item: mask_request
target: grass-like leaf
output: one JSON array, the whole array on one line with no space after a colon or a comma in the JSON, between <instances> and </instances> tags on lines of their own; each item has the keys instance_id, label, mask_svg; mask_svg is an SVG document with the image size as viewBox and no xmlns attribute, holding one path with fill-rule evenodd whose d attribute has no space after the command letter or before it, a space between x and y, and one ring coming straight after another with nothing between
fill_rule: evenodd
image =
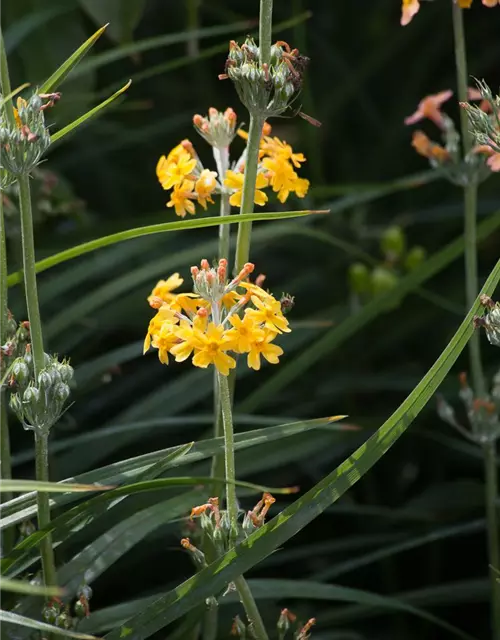
<instances>
[{"instance_id":1,"label":"grass-like leaf","mask_svg":"<svg viewBox=\"0 0 500 640\"><path fill-rule=\"evenodd\" d=\"M83 484L73 484L69 483L65 484L48 482L24 480L7 479L3 479L0 485L0 492L18 492L22 493L32 491L54 493L81 492L98 491L102 491L116 488L113 486L105 485Z\"/></svg>"},{"instance_id":2,"label":"grass-like leaf","mask_svg":"<svg viewBox=\"0 0 500 640\"><path fill-rule=\"evenodd\" d=\"M164 596L159 598L139 614L126 621L122 626L113 630L105 637L109 640L118 640L125 633L133 640L146 638L198 605L206 598L222 589L237 576L246 572L295 535L337 500L365 474L390 448L412 423L435 392L466 345L473 331L473 317L482 310L478 299L439 358L417 386L384 424L346 460L313 488L265 525L223 556ZM499 260L480 293L492 296L500 278L500 262Z\"/></svg>"},{"instance_id":3,"label":"grass-like leaf","mask_svg":"<svg viewBox=\"0 0 500 640\"><path fill-rule=\"evenodd\" d=\"M0 590L26 595L41 596L61 596L65 593L62 588L50 586L44 586L30 583L22 580L18 580L2 577L0 577Z\"/></svg>"},{"instance_id":4,"label":"grass-like leaf","mask_svg":"<svg viewBox=\"0 0 500 640\"><path fill-rule=\"evenodd\" d=\"M42 85L39 89L39 93L47 93L55 91L69 74L88 52L94 44L100 37L108 25L105 25L99 29L87 40L42 84Z\"/></svg>"},{"instance_id":5,"label":"grass-like leaf","mask_svg":"<svg viewBox=\"0 0 500 640\"><path fill-rule=\"evenodd\" d=\"M65 629L58 627L36 620L31 619L13 612L0 610L0 621L25 627L31 628L46 634L49 633L65 637L75 638L81 640L96 640L94 636Z\"/></svg>"},{"instance_id":6,"label":"grass-like leaf","mask_svg":"<svg viewBox=\"0 0 500 640\"><path fill-rule=\"evenodd\" d=\"M30 86L30 83L24 83L12 91L7 95L6 96L2 96L0 100L0 108L4 106L7 102L13 98L26 88Z\"/></svg>"},{"instance_id":7,"label":"grass-like leaf","mask_svg":"<svg viewBox=\"0 0 500 640\"><path fill-rule=\"evenodd\" d=\"M221 224L238 224L242 222L253 222L279 220L328 213L328 210L301 210L278 212L243 214L223 218L216 216L188 220L184 220L145 226L127 230L99 238L76 246L51 256L36 263L36 272L40 273L54 266L101 248L138 237L159 233L217 226ZM22 270L8 276L8 287L22 281Z\"/></svg>"}]
</instances>

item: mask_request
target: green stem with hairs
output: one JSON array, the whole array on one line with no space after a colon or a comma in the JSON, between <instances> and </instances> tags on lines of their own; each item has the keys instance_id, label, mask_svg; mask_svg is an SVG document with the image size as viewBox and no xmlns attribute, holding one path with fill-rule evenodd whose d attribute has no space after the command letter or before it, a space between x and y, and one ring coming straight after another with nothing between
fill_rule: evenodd
<instances>
[{"instance_id":1,"label":"green stem with hairs","mask_svg":"<svg viewBox=\"0 0 500 640\"><path fill-rule=\"evenodd\" d=\"M223 421L225 448L226 507L229 518L231 546L235 544L238 533L238 505L237 501L235 479L234 435L231 402L231 398L227 376L218 373L218 381L220 402ZM243 576L239 576L234 582L256 640L267 640L268 638L264 625L255 601L248 585Z\"/></svg>"},{"instance_id":2,"label":"green stem with hairs","mask_svg":"<svg viewBox=\"0 0 500 640\"><path fill-rule=\"evenodd\" d=\"M258 166L258 156L264 118L257 114L250 114L249 131L246 152L246 156L242 197L240 209L240 213L252 213L254 209L254 197ZM238 224L238 230L234 274L236 276L240 272L244 265L249 260L252 225L251 221Z\"/></svg>"},{"instance_id":3,"label":"green stem with hairs","mask_svg":"<svg viewBox=\"0 0 500 640\"><path fill-rule=\"evenodd\" d=\"M489 564L495 570L490 570L491 592L491 616L492 638L500 638L500 586L494 571L500 569L500 534L497 505L498 491L498 471L496 463L496 444L493 440L483 445L485 476L485 495ZM466 300L468 309L474 304L478 291L477 240L476 228L477 208L477 182L470 178L464 188L464 202L465 278ZM459 102L466 102L468 98L468 77L463 15L462 10L457 3L452 2L452 11L458 96ZM476 396L486 399L487 393L481 358L479 332L475 331L472 335L468 343L472 381ZM473 143L466 111L461 108L460 115L464 158L470 153Z\"/></svg>"},{"instance_id":4,"label":"green stem with hairs","mask_svg":"<svg viewBox=\"0 0 500 640\"><path fill-rule=\"evenodd\" d=\"M272 22L273 0L260 0L259 32L259 38L260 60L261 64L270 64L271 54L270 56L272 35Z\"/></svg>"},{"instance_id":5,"label":"green stem with hairs","mask_svg":"<svg viewBox=\"0 0 500 640\"><path fill-rule=\"evenodd\" d=\"M0 193L0 345L4 345L7 340L8 304L7 269L7 255L5 221L3 207L3 199ZM12 478L11 457L9 431L7 409L7 399L5 391L3 387L4 382L3 377L4 372L2 367L0 367L1 380L0 385L0 476L2 480L8 480ZM4 554L8 555L14 544L14 538L15 532L13 528L8 528L3 535L3 544L2 546ZM0 502L8 502L12 497L11 492L3 492L0 496Z\"/></svg>"},{"instance_id":6,"label":"green stem with hairs","mask_svg":"<svg viewBox=\"0 0 500 640\"><path fill-rule=\"evenodd\" d=\"M36 384L40 371L44 368L45 358L35 267L35 257L33 223L29 175L23 175L18 178L22 241L24 282L26 302L30 327L31 346ZM35 430L35 443L36 477L39 481L49 481L48 460L48 434L39 430ZM44 584L48 586L57 584L57 578L54 555L52 544L52 538L49 534L40 543L40 553L42 561ZM49 493L37 492L38 522L39 528L46 528L50 523Z\"/></svg>"}]
</instances>

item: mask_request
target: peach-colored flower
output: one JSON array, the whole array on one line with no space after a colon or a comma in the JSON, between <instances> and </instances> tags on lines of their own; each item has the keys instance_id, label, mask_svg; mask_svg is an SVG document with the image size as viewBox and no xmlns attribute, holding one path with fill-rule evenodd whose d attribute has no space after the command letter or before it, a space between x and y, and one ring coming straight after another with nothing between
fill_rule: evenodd
<instances>
[{"instance_id":1,"label":"peach-colored flower","mask_svg":"<svg viewBox=\"0 0 500 640\"><path fill-rule=\"evenodd\" d=\"M443 117L440 110L441 105L445 102L450 99L453 94L452 90L446 90L438 93L427 96L419 102L417 110L411 115L405 118L404 123L408 125L414 124L425 118L432 120L435 124L441 128L443 128Z\"/></svg>"},{"instance_id":2,"label":"peach-colored flower","mask_svg":"<svg viewBox=\"0 0 500 640\"><path fill-rule=\"evenodd\" d=\"M412 144L418 154L429 159L434 159L441 163L448 161L450 158L450 154L445 148L438 144L431 141L425 133L419 130L418 130L413 133Z\"/></svg>"},{"instance_id":3,"label":"peach-colored flower","mask_svg":"<svg viewBox=\"0 0 500 640\"><path fill-rule=\"evenodd\" d=\"M416 14L417 14L420 8L419 0L402 0L401 15L400 25L404 26L408 25Z\"/></svg>"},{"instance_id":4,"label":"peach-colored flower","mask_svg":"<svg viewBox=\"0 0 500 640\"><path fill-rule=\"evenodd\" d=\"M489 156L486 163L492 172L500 172L500 152L497 152L488 145L479 145L474 148L475 153L481 153L485 155Z\"/></svg>"},{"instance_id":5,"label":"peach-colored flower","mask_svg":"<svg viewBox=\"0 0 500 640\"><path fill-rule=\"evenodd\" d=\"M499 7L500 5L500 0L482 0L482 4L487 7L490 8L492 8L498 5Z\"/></svg>"}]
</instances>

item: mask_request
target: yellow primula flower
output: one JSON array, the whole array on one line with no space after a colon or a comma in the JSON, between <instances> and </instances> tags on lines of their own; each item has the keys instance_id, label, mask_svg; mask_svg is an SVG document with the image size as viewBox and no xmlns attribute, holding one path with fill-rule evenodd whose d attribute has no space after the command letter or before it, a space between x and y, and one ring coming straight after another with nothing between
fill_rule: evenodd
<instances>
[{"instance_id":1,"label":"yellow primula flower","mask_svg":"<svg viewBox=\"0 0 500 640\"><path fill-rule=\"evenodd\" d=\"M207 206L207 202L213 203L212 195L217 186L217 173L204 168L195 184L195 190L199 204L206 210Z\"/></svg>"},{"instance_id":2,"label":"yellow primula flower","mask_svg":"<svg viewBox=\"0 0 500 640\"><path fill-rule=\"evenodd\" d=\"M168 304L165 304L161 307L160 307L157 313L151 320L148 327L148 331L144 341L143 349L143 353L147 352L151 346L152 340L160 331L162 327L165 323L172 325L176 324L178 320L173 311Z\"/></svg>"},{"instance_id":3,"label":"yellow primula flower","mask_svg":"<svg viewBox=\"0 0 500 640\"><path fill-rule=\"evenodd\" d=\"M276 156L274 157L267 157L262 160L262 164L269 174L269 180L273 190L278 193L278 198L283 204L288 197L291 191L295 191L295 184L299 178L292 166L284 157Z\"/></svg>"},{"instance_id":4,"label":"yellow primula flower","mask_svg":"<svg viewBox=\"0 0 500 640\"><path fill-rule=\"evenodd\" d=\"M249 367L255 370L259 370L261 366L261 355L271 364L279 364L279 356L283 355L283 349L277 345L271 344L277 333L269 332L251 343L249 352L247 358L247 363Z\"/></svg>"},{"instance_id":5,"label":"yellow primula flower","mask_svg":"<svg viewBox=\"0 0 500 640\"><path fill-rule=\"evenodd\" d=\"M170 306L177 312L184 312L190 315L195 315L200 307L208 307L208 302L202 299L199 295L192 293L182 293L174 296Z\"/></svg>"},{"instance_id":6,"label":"yellow primula flower","mask_svg":"<svg viewBox=\"0 0 500 640\"><path fill-rule=\"evenodd\" d=\"M272 300L260 300L257 296L253 295L251 300L257 309L247 309L245 313L249 315L255 323L263 324L265 328L272 332L279 333L291 331L288 325L289 324L286 318L282 315L280 302L273 298Z\"/></svg>"},{"instance_id":7,"label":"yellow primula flower","mask_svg":"<svg viewBox=\"0 0 500 640\"><path fill-rule=\"evenodd\" d=\"M265 136L261 141L260 148L264 154L266 154L272 157L279 156L285 160L289 160L296 168L300 168L301 164L307 160L302 153L294 153L292 148L290 145L276 137Z\"/></svg>"},{"instance_id":8,"label":"yellow primula flower","mask_svg":"<svg viewBox=\"0 0 500 640\"><path fill-rule=\"evenodd\" d=\"M202 348L203 344L202 337L201 339L202 332L199 327L197 327L186 321L180 322L180 325L176 332L177 338L179 338L179 343L172 347L170 351L177 362L182 362L189 358L191 354L195 349Z\"/></svg>"},{"instance_id":9,"label":"yellow primula flower","mask_svg":"<svg viewBox=\"0 0 500 640\"><path fill-rule=\"evenodd\" d=\"M196 346L196 352L192 361L194 366L205 368L212 364L223 375L228 376L230 369L236 368L236 361L225 352L229 349L229 343L225 335L224 328L220 325L217 326L213 323L209 323L206 333L198 332L198 337L202 343L201 347Z\"/></svg>"},{"instance_id":10,"label":"yellow primula flower","mask_svg":"<svg viewBox=\"0 0 500 640\"><path fill-rule=\"evenodd\" d=\"M246 353L250 351L252 343L265 337L265 333L253 319L246 313L243 319L236 315L230 316L229 321L233 328L226 332L226 336L230 343L231 350L240 353Z\"/></svg>"},{"instance_id":11,"label":"yellow primula flower","mask_svg":"<svg viewBox=\"0 0 500 640\"><path fill-rule=\"evenodd\" d=\"M181 184L175 186L171 194L171 198L166 207L174 207L176 215L180 217L185 217L186 213L195 214L195 206L193 200L196 196L193 190L194 188L195 182L191 180L184 180Z\"/></svg>"},{"instance_id":12,"label":"yellow primula flower","mask_svg":"<svg viewBox=\"0 0 500 640\"><path fill-rule=\"evenodd\" d=\"M163 322L159 331L152 336L152 346L158 349L158 358L162 364L168 364L168 353L173 346L179 342L179 340L175 332L177 327L169 322Z\"/></svg>"},{"instance_id":13,"label":"yellow primula flower","mask_svg":"<svg viewBox=\"0 0 500 640\"><path fill-rule=\"evenodd\" d=\"M178 162L167 162L167 160L162 164L159 170L157 164L157 175L161 185L166 190L170 189L176 185L180 185L186 178L190 177L197 164L197 160L188 153L184 152L179 157Z\"/></svg>"},{"instance_id":14,"label":"yellow primula flower","mask_svg":"<svg viewBox=\"0 0 500 640\"><path fill-rule=\"evenodd\" d=\"M267 292L255 283L247 282L242 282L238 285L243 288L252 295L256 296L263 301L268 300L276 300L271 294Z\"/></svg>"},{"instance_id":15,"label":"yellow primula flower","mask_svg":"<svg viewBox=\"0 0 500 640\"><path fill-rule=\"evenodd\" d=\"M410 23L413 18L418 12L420 8L419 0L402 0L401 13L401 18L400 25L405 26Z\"/></svg>"},{"instance_id":16,"label":"yellow primula flower","mask_svg":"<svg viewBox=\"0 0 500 640\"><path fill-rule=\"evenodd\" d=\"M148 302L151 303L154 298L161 298L164 302L169 303L173 300L176 294L172 294L172 291L180 287L184 281L177 272L176 272L166 280L159 280L148 298Z\"/></svg>"},{"instance_id":17,"label":"yellow primula flower","mask_svg":"<svg viewBox=\"0 0 500 640\"><path fill-rule=\"evenodd\" d=\"M233 206L241 206L242 193L244 182L244 174L228 170L223 184L230 189L235 191L230 198L230 204ZM268 186L268 179L261 173L257 173L256 186L254 197L254 203L262 207L268 200L267 196L261 189Z\"/></svg>"}]
</instances>

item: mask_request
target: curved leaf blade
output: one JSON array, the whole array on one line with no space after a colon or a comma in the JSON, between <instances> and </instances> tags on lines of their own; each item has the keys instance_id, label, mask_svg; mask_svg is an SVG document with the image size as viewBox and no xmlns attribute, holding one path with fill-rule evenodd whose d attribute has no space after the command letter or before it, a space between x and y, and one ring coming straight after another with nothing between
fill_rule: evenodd
<instances>
[{"instance_id":1,"label":"curved leaf blade","mask_svg":"<svg viewBox=\"0 0 500 640\"><path fill-rule=\"evenodd\" d=\"M0 485L0 492L18 492L22 493L32 491L51 493L83 492L96 491L102 491L116 488L112 485L77 484L71 483L64 484L58 483L26 480L4 479Z\"/></svg>"},{"instance_id":2,"label":"curved leaf blade","mask_svg":"<svg viewBox=\"0 0 500 640\"><path fill-rule=\"evenodd\" d=\"M0 621L34 629L41 632L50 633L60 636L75 638L81 640L98 640L93 636L58 627L39 621L28 618L15 613L3 610L0 610Z\"/></svg>"},{"instance_id":3,"label":"curved leaf blade","mask_svg":"<svg viewBox=\"0 0 500 640\"><path fill-rule=\"evenodd\" d=\"M54 596L61 596L64 594L64 590L58 587L44 586L30 583L23 580L17 580L4 577L0 577L0 590L27 595Z\"/></svg>"},{"instance_id":4,"label":"curved leaf blade","mask_svg":"<svg viewBox=\"0 0 500 640\"><path fill-rule=\"evenodd\" d=\"M240 214L236 216L230 216L223 218L215 216L190 220L177 221L145 226L127 230L96 239L71 248L53 255L36 263L36 272L40 273L52 267L98 249L138 237L159 233L217 226L221 224L238 224L242 222L253 222L279 220L304 217L315 214L326 214L328 210L301 210L295 211L274 212L259 214ZM8 275L8 286L12 286L22 281L22 270Z\"/></svg>"},{"instance_id":5,"label":"curved leaf blade","mask_svg":"<svg viewBox=\"0 0 500 640\"><path fill-rule=\"evenodd\" d=\"M212 594L224 589L226 585L236 577L246 572L301 530L344 494L352 486L381 458L408 428L435 392L468 342L473 330L473 316L483 311L478 298L442 354L417 386L386 422L344 462L303 496L229 552L146 608L143 612L127 620L125 624L106 635L107 640L118 640L126 627L130 640L143 640L192 609ZM480 292L491 296L500 279L500 259Z\"/></svg>"}]
</instances>

